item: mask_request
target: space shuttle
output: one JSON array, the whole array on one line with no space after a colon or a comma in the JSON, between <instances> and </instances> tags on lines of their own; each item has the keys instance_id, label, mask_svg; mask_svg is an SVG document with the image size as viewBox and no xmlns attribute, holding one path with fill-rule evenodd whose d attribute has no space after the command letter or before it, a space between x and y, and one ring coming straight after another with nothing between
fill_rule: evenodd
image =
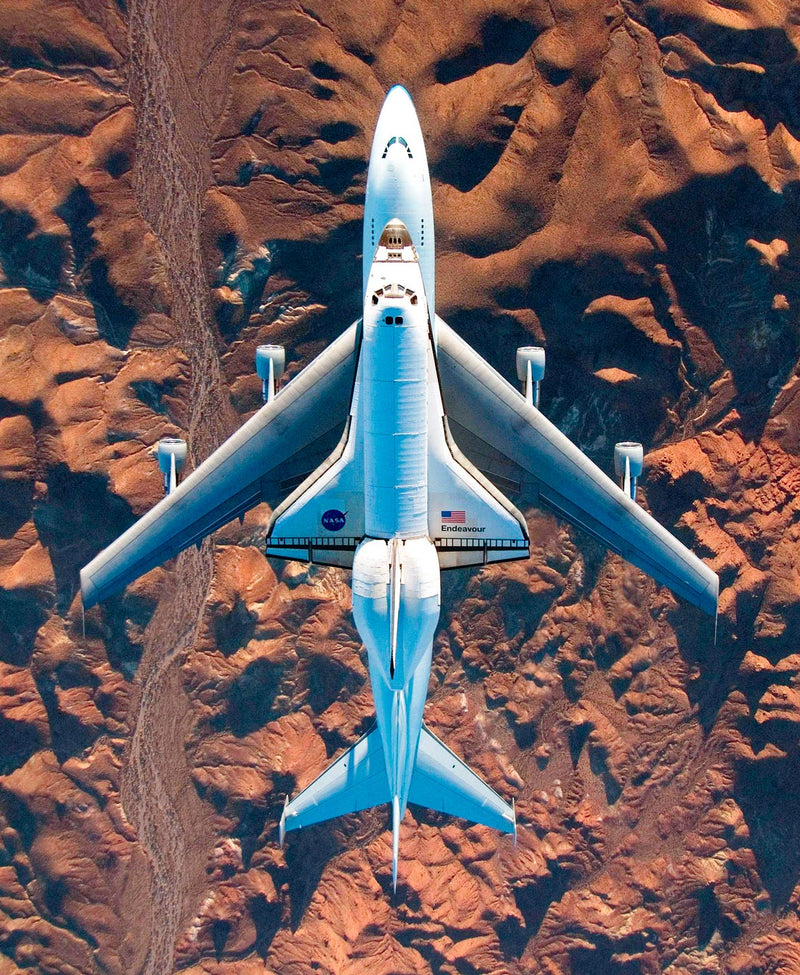
<instances>
[{"instance_id":1,"label":"space shuttle","mask_svg":"<svg viewBox=\"0 0 800 975\"><path fill-rule=\"evenodd\" d=\"M431 188L423 137L412 101L405 89L395 85L386 96L374 133L368 172L363 230L363 315L292 380L278 389L284 353L273 345L258 349L266 402L259 411L179 484L173 449L167 447L162 461L168 495L80 572L84 607L90 607L262 501L273 506L265 541L266 555L351 569L353 617L367 652L376 719L374 727L341 755L304 790L286 802L279 825L281 844L286 832L383 803L391 807L393 886L397 884L400 824L410 802L515 835L514 802L500 796L426 727L424 717L434 635L441 610L441 571L530 557L525 517L507 495L527 506L540 505L591 535L701 610L717 614L718 576L635 502L635 484L643 463L640 444L619 444L615 456L619 484L606 475L557 429L538 408L538 385L543 373L544 351L535 347L517 350L517 372L523 391L511 385L435 314L435 243Z\"/></svg>"}]
</instances>

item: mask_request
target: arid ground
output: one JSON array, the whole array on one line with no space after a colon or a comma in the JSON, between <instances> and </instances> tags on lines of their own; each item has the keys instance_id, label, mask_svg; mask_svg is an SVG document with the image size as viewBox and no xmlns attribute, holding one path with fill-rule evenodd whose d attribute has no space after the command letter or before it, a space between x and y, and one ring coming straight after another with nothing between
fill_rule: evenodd
<instances>
[{"instance_id":1,"label":"arid ground","mask_svg":"<svg viewBox=\"0 0 800 975\"><path fill-rule=\"evenodd\" d=\"M363 975L797 975L800 971L800 518L800 7L795 0L385 0L1 0L0 26L0 975ZM616 439L641 439L647 452L641 503L718 571L722 589L718 627L583 534L530 509L531 560L446 575L426 720L435 732L517 807L519 841L414 807L402 824L400 884L393 899L387 807L276 838L283 797L305 785L373 721L365 654L351 620L348 573L264 558L265 505L87 614L83 628L78 569L163 495L152 447L162 435L186 436L195 466L260 405L253 350L261 341L285 344L290 378L360 314L361 213L372 130L386 89L399 81L414 96L434 178L439 313L509 380L518 344L547 345L542 409L607 471Z\"/></svg>"}]
</instances>

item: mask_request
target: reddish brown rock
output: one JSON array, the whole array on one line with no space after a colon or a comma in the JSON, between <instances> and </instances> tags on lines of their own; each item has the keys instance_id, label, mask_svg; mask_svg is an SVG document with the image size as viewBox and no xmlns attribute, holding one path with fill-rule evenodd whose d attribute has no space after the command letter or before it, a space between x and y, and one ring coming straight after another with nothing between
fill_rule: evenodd
<instances>
[{"instance_id":1,"label":"reddish brown rock","mask_svg":"<svg viewBox=\"0 0 800 975\"><path fill-rule=\"evenodd\" d=\"M9 973L362 973L682 972L795 973L800 845L798 475L797 32L786 6L746 1L729 8L692 2L465 4L445 17L437 6L221 4L200 11L188 4L6 0L0 14L0 377L0 943ZM369 726L373 716L365 656L351 621L347 573L266 562L261 547L269 512L260 506L207 545L146 576L81 621L77 570L162 495L152 447L162 435L187 435L194 464L261 401L251 359L259 341L285 343L290 377L359 314L360 216L370 136L386 87L406 83L418 108L434 179L440 312L510 380L515 345L547 343L544 411L606 469L616 439L642 439L648 452L641 502L721 574L719 630L624 563L543 512L529 512L532 560L446 575L426 721L517 808L519 842L413 807L402 824L399 896L391 898L389 822L384 808L321 825L275 843L281 804Z\"/></svg>"}]
</instances>

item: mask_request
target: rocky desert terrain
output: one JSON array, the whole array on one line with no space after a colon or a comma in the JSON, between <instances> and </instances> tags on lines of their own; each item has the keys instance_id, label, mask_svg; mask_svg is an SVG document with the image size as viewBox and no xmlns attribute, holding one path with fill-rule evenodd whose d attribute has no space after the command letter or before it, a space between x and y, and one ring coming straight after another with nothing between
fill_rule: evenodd
<instances>
[{"instance_id":1,"label":"rocky desert terrain","mask_svg":"<svg viewBox=\"0 0 800 975\"><path fill-rule=\"evenodd\" d=\"M793 0L467 0L463 3L330 0L2 0L0 21L0 975L308 975L657 975L797 975L800 971L800 65L800 6ZM162 435L186 436L196 465L260 404L252 356L261 341L285 344L290 378L359 315L361 214L371 133L386 89L398 81L412 92L425 136L434 186L439 313L508 379L518 344L545 343L549 360L541 408L606 470L616 439L642 439L647 451L642 503L721 574L717 641L712 622L552 515L530 509L531 561L446 574L427 715L430 727L517 807L519 841L415 807L402 824L399 893L392 898L388 808L343 818L276 841L283 796L305 785L373 721L365 656L352 623L347 573L264 558L264 505L82 617L78 570L163 495L152 447Z\"/></svg>"}]
</instances>

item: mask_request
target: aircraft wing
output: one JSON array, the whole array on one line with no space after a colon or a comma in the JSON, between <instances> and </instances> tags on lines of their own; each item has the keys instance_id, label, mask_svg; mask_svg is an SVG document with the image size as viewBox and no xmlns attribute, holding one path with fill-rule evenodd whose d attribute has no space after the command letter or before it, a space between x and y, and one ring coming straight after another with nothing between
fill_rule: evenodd
<instances>
[{"instance_id":1,"label":"aircraft wing","mask_svg":"<svg viewBox=\"0 0 800 975\"><path fill-rule=\"evenodd\" d=\"M282 389L175 489L80 571L83 602L87 608L122 589L125 585L264 500L273 505L287 494L332 451L340 437L349 411L361 334L360 321L355 323Z\"/></svg>"},{"instance_id":2,"label":"aircraft wing","mask_svg":"<svg viewBox=\"0 0 800 975\"><path fill-rule=\"evenodd\" d=\"M717 575L637 504L463 340L439 318L438 323L438 362L447 416L456 441L475 466L501 487L521 493L528 501L541 504L593 536L675 593L708 613L716 615L719 583Z\"/></svg>"}]
</instances>

